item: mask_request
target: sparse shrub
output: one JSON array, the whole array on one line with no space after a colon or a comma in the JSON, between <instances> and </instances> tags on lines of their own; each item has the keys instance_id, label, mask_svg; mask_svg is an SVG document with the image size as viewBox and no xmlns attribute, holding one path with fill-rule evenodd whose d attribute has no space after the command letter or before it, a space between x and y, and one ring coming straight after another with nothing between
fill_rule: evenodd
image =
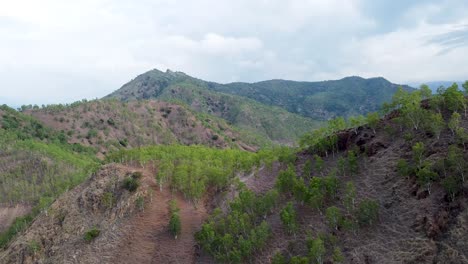
<instances>
[{"instance_id":1,"label":"sparse shrub","mask_svg":"<svg viewBox=\"0 0 468 264\"><path fill-rule=\"evenodd\" d=\"M211 139L215 141L219 139L219 136L215 134L213 135L212 135Z\"/></svg>"},{"instance_id":2,"label":"sparse shrub","mask_svg":"<svg viewBox=\"0 0 468 264\"><path fill-rule=\"evenodd\" d=\"M101 200L103 205L107 208L112 208L114 206L115 200L114 194L111 192L105 192L102 197Z\"/></svg>"},{"instance_id":3,"label":"sparse shrub","mask_svg":"<svg viewBox=\"0 0 468 264\"><path fill-rule=\"evenodd\" d=\"M92 241L100 235L100 230L95 227L93 227L93 228L84 233L84 239L86 242L90 242Z\"/></svg>"},{"instance_id":4,"label":"sparse shrub","mask_svg":"<svg viewBox=\"0 0 468 264\"><path fill-rule=\"evenodd\" d=\"M143 211L144 209L144 197L140 196L136 199L135 203L136 201L136 206L138 210Z\"/></svg>"},{"instance_id":5,"label":"sparse shrub","mask_svg":"<svg viewBox=\"0 0 468 264\"><path fill-rule=\"evenodd\" d=\"M128 145L128 141L126 138L124 139L119 140L119 144L124 147L127 147Z\"/></svg>"},{"instance_id":6,"label":"sparse shrub","mask_svg":"<svg viewBox=\"0 0 468 264\"><path fill-rule=\"evenodd\" d=\"M139 186L139 181L131 176L126 178L125 179L123 182L123 187L127 190L131 192L134 192Z\"/></svg>"},{"instance_id":7,"label":"sparse shrub","mask_svg":"<svg viewBox=\"0 0 468 264\"><path fill-rule=\"evenodd\" d=\"M99 132L95 129L90 129L87 134L86 138L89 139L91 139L97 137L98 133Z\"/></svg>"},{"instance_id":8,"label":"sparse shrub","mask_svg":"<svg viewBox=\"0 0 468 264\"><path fill-rule=\"evenodd\" d=\"M28 243L28 248L31 253L35 254L41 250L41 246L37 241L33 240Z\"/></svg>"},{"instance_id":9,"label":"sparse shrub","mask_svg":"<svg viewBox=\"0 0 468 264\"><path fill-rule=\"evenodd\" d=\"M139 171L135 171L137 172L133 172L131 175L132 178L135 179L139 179L143 176L141 172Z\"/></svg>"},{"instance_id":10,"label":"sparse shrub","mask_svg":"<svg viewBox=\"0 0 468 264\"><path fill-rule=\"evenodd\" d=\"M371 225L375 222L377 221L379 212L379 206L377 202L373 200L366 199L361 202L358 207L357 213L357 217L358 223L362 226Z\"/></svg>"},{"instance_id":11,"label":"sparse shrub","mask_svg":"<svg viewBox=\"0 0 468 264\"><path fill-rule=\"evenodd\" d=\"M285 264L287 263L285 258L281 252L276 252L271 261L271 264Z\"/></svg>"},{"instance_id":12,"label":"sparse shrub","mask_svg":"<svg viewBox=\"0 0 468 264\"><path fill-rule=\"evenodd\" d=\"M111 118L110 117L107 121L108 125L116 127L115 126L115 121Z\"/></svg>"}]
</instances>

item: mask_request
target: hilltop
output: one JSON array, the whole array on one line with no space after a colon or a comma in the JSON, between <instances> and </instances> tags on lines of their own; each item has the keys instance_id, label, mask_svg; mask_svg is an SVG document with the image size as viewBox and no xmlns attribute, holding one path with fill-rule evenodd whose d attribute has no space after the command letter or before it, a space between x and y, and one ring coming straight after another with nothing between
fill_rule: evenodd
<instances>
[{"instance_id":1,"label":"hilltop","mask_svg":"<svg viewBox=\"0 0 468 264\"><path fill-rule=\"evenodd\" d=\"M280 107L289 112L297 114L316 120L326 120L339 116L347 117L370 112L378 111L383 103L390 100L392 96L401 85L406 90L415 90L409 86L394 84L381 77L365 79L357 76L348 77L338 80L314 82L305 82L285 80L271 80L253 83L242 82L222 84L200 80L181 72L175 72L168 70L164 72L154 69L138 76L118 90L106 97L124 100L158 98L173 98L165 92L170 86L195 87L205 90L219 92L236 96L230 98L248 98L265 105ZM189 100L178 94L177 98L183 101Z\"/></svg>"}]
</instances>

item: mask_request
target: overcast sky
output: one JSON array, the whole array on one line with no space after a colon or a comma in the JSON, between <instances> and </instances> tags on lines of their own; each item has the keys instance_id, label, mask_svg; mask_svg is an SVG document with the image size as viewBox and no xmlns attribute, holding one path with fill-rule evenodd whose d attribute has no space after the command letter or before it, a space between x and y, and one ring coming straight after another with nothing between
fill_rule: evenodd
<instances>
[{"instance_id":1,"label":"overcast sky","mask_svg":"<svg viewBox=\"0 0 468 264\"><path fill-rule=\"evenodd\" d=\"M177 70L202 79L220 82L245 81L249 82L275 78L316 81L354 75L366 77L382 76L397 84L441 80L468 80L468 0L391 0L315 0L228 0L82 0L78 1L60 0L0 0L0 103L14 104L71 102L84 98L103 97L137 75L153 68Z\"/></svg>"}]
</instances>

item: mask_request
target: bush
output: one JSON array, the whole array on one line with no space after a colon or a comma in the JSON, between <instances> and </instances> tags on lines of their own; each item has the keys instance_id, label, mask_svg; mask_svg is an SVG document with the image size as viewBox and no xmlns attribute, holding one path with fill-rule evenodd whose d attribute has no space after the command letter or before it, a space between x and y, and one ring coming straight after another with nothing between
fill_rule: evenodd
<instances>
[{"instance_id":1,"label":"bush","mask_svg":"<svg viewBox=\"0 0 468 264\"><path fill-rule=\"evenodd\" d=\"M370 225L377 221L378 217L379 210L379 206L377 202L373 200L370 200L366 199L359 204L357 215L357 219L358 221L361 226Z\"/></svg>"},{"instance_id":2,"label":"bush","mask_svg":"<svg viewBox=\"0 0 468 264\"><path fill-rule=\"evenodd\" d=\"M171 216L169 224L169 229L172 235L177 239L177 237L181 232L181 223L180 218L178 213L173 213Z\"/></svg>"},{"instance_id":3,"label":"bush","mask_svg":"<svg viewBox=\"0 0 468 264\"><path fill-rule=\"evenodd\" d=\"M129 177L127 177L123 182L123 188L131 192L134 192L139 186L139 181L131 176Z\"/></svg>"},{"instance_id":4,"label":"bush","mask_svg":"<svg viewBox=\"0 0 468 264\"><path fill-rule=\"evenodd\" d=\"M87 242L91 242L92 241L100 235L100 230L94 227L93 228L87 231L84 236L84 240Z\"/></svg>"}]
</instances>

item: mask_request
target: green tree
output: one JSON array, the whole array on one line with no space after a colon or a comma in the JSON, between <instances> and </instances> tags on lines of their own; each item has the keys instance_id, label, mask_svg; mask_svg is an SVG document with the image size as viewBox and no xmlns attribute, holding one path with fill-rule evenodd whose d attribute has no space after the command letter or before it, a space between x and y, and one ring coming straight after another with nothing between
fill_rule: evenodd
<instances>
[{"instance_id":1,"label":"green tree","mask_svg":"<svg viewBox=\"0 0 468 264\"><path fill-rule=\"evenodd\" d=\"M453 201L455 200L455 196L458 194L461 189L461 185L459 181L454 177L452 176L450 176L441 181L442 185L448 194L451 200Z\"/></svg>"},{"instance_id":2,"label":"green tree","mask_svg":"<svg viewBox=\"0 0 468 264\"><path fill-rule=\"evenodd\" d=\"M368 113L367 116L367 122L370 127L373 131L374 134L376 134L376 129L380 120L379 114L376 112L372 112L374 113Z\"/></svg>"},{"instance_id":3,"label":"green tree","mask_svg":"<svg viewBox=\"0 0 468 264\"><path fill-rule=\"evenodd\" d=\"M429 87L428 85L424 84L423 83L420 87L420 91L421 93L422 99L429 99L432 95L432 91Z\"/></svg>"},{"instance_id":4,"label":"green tree","mask_svg":"<svg viewBox=\"0 0 468 264\"><path fill-rule=\"evenodd\" d=\"M349 121L350 125L357 136L357 129L366 122L366 118L362 115L358 115L360 116L353 116L349 118Z\"/></svg>"},{"instance_id":5,"label":"green tree","mask_svg":"<svg viewBox=\"0 0 468 264\"><path fill-rule=\"evenodd\" d=\"M180 209L179 209L175 200L171 200L169 203L170 218L169 223L169 230L172 235L177 239L178 235L180 235L181 231L181 222L179 214Z\"/></svg>"},{"instance_id":6,"label":"green tree","mask_svg":"<svg viewBox=\"0 0 468 264\"><path fill-rule=\"evenodd\" d=\"M465 163L466 165L466 161L464 157L463 152L461 149L454 145L450 145L448 150L447 159L448 162L451 169L458 175L459 175L463 183L464 183L465 179L465 176L464 176L466 168Z\"/></svg>"},{"instance_id":7,"label":"green tree","mask_svg":"<svg viewBox=\"0 0 468 264\"><path fill-rule=\"evenodd\" d=\"M320 237L316 237L318 238L312 240L310 243L309 252L309 256L313 263L319 264L323 264L326 251L324 242L323 241Z\"/></svg>"},{"instance_id":8,"label":"green tree","mask_svg":"<svg viewBox=\"0 0 468 264\"><path fill-rule=\"evenodd\" d=\"M438 174L435 172L431 170L431 168L430 164L425 164L417 171L416 175L419 183L420 184L426 187L426 188L430 195L431 186L434 181L438 179Z\"/></svg>"},{"instance_id":9,"label":"green tree","mask_svg":"<svg viewBox=\"0 0 468 264\"><path fill-rule=\"evenodd\" d=\"M468 95L468 80L466 81L462 84L462 86L464 89L465 95Z\"/></svg>"},{"instance_id":10,"label":"green tree","mask_svg":"<svg viewBox=\"0 0 468 264\"><path fill-rule=\"evenodd\" d=\"M289 264L309 264L310 262L308 258L306 257L297 256L293 256L293 258L292 256L289 262Z\"/></svg>"},{"instance_id":11,"label":"green tree","mask_svg":"<svg viewBox=\"0 0 468 264\"><path fill-rule=\"evenodd\" d=\"M309 197L308 189L304 182L304 180L303 178L299 178L301 179L295 181L294 187L293 189L293 193L297 201L301 203L301 205L308 201L308 195Z\"/></svg>"},{"instance_id":12,"label":"green tree","mask_svg":"<svg viewBox=\"0 0 468 264\"><path fill-rule=\"evenodd\" d=\"M276 252L271 261L271 264L287 264L286 260L283 254L280 253L282 252Z\"/></svg>"},{"instance_id":13,"label":"green tree","mask_svg":"<svg viewBox=\"0 0 468 264\"><path fill-rule=\"evenodd\" d=\"M350 150L347 155L347 163L350 174L356 174L358 171L358 162L356 153L354 151Z\"/></svg>"},{"instance_id":14,"label":"green tree","mask_svg":"<svg viewBox=\"0 0 468 264\"><path fill-rule=\"evenodd\" d=\"M345 191L345 195L343 201L344 205L346 208L348 212L350 212L354 211L355 207L356 193L356 189L354 183L350 181L346 183Z\"/></svg>"},{"instance_id":15,"label":"green tree","mask_svg":"<svg viewBox=\"0 0 468 264\"><path fill-rule=\"evenodd\" d=\"M324 161L321 157L316 154L313 157L315 161L315 170L320 173L322 174L324 167Z\"/></svg>"},{"instance_id":16,"label":"green tree","mask_svg":"<svg viewBox=\"0 0 468 264\"><path fill-rule=\"evenodd\" d=\"M446 103L446 105L449 110L454 112L463 109L465 112L465 117L467 114L467 106L465 98L462 92L458 89L458 86L455 82L454 84L446 89L443 95Z\"/></svg>"},{"instance_id":17,"label":"green tree","mask_svg":"<svg viewBox=\"0 0 468 264\"><path fill-rule=\"evenodd\" d=\"M286 228L289 233L295 233L297 229L297 226L296 213L291 202L289 202L286 207L281 210L280 214L280 218L283 224Z\"/></svg>"},{"instance_id":18,"label":"green tree","mask_svg":"<svg viewBox=\"0 0 468 264\"><path fill-rule=\"evenodd\" d=\"M411 173L411 169L408 163L405 159L399 159L397 163L397 171L399 175L405 177L409 179L410 173Z\"/></svg>"},{"instance_id":19,"label":"green tree","mask_svg":"<svg viewBox=\"0 0 468 264\"><path fill-rule=\"evenodd\" d=\"M419 169L422 165L424 160L425 147L423 143L422 142L418 142L412 147L413 155L413 160L415 161Z\"/></svg>"},{"instance_id":20,"label":"green tree","mask_svg":"<svg viewBox=\"0 0 468 264\"><path fill-rule=\"evenodd\" d=\"M429 117L429 125L431 132L435 135L437 139L440 139L440 135L442 131L445 127L445 122L443 118L441 113L431 113Z\"/></svg>"},{"instance_id":21,"label":"green tree","mask_svg":"<svg viewBox=\"0 0 468 264\"><path fill-rule=\"evenodd\" d=\"M312 164L311 160L308 159L308 161L307 159L305 163L304 162L303 172L302 176L308 179L310 176L312 172Z\"/></svg>"},{"instance_id":22,"label":"green tree","mask_svg":"<svg viewBox=\"0 0 468 264\"><path fill-rule=\"evenodd\" d=\"M297 177L292 166L289 166L287 170L283 171L280 171L277 178L276 186L280 192L284 193L288 193L292 191L295 185L296 179Z\"/></svg>"},{"instance_id":23,"label":"green tree","mask_svg":"<svg viewBox=\"0 0 468 264\"><path fill-rule=\"evenodd\" d=\"M335 247L332 254L333 263L343 263L344 259L345 260L342 252L340 248L339 247Z\"/></svg>"},{"instance_id":24,"label":"green tree","mask_svg":"<svg viewBox=\"0 0 468 264\"><path fill-rule=\"evenodd\" d=\"M326 217L329 224L332 229L338 230L339 227L342 220L342 216L341 212L338 207L332 206L326 209Z\"/></svg>"},{"instance_id":25,"label":"green tree","mask_svg":"<svg viewBox=\"0 0 468 264\"><path fill-rule=\"evenodd\" d=\"M448 126L451 131L454 136L457 129L458 129L460 125L460 121L461 117L459 113L457 112L453 112L451 117L448 123Z\"/></svg>"}]
</instances>

